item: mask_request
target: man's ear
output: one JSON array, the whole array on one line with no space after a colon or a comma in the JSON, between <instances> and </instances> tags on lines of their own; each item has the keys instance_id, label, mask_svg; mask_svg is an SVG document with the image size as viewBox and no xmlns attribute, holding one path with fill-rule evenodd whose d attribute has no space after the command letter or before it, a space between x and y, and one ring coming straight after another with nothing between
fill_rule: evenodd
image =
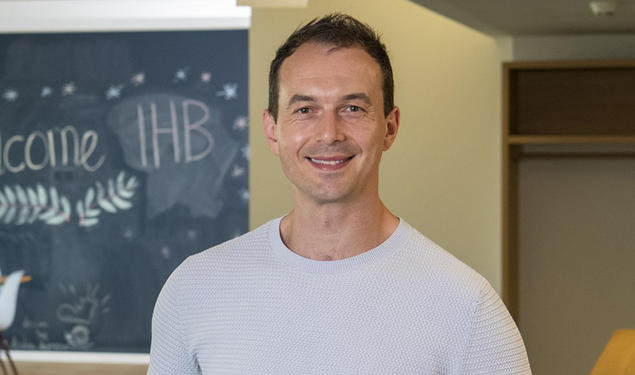
<instances>
[{"instance_id":1,"label":"man's ear","mask_svg":"<svg viewBox=\"0 0 635 375\"><path fill-rule=\"evenodd\" d=\"M262 122L265 136L272 152L277 155L279 154L279 146L276 131L277 124L269 110L264 110L263 115Z\"/></svg>"},{"instance_id":2,"label":"man's ear","mask_svg":"<svg viewBox=\"0 0 635 375\"><path fill-rule=\"evenodd\" d=\"M399 108L395 106L385 119L386 123L386 131L384 136L384 140L383 151L387 150L391 147L394 142L397 135L400 123L400 113Z\"/></svg>"}]
</instances>

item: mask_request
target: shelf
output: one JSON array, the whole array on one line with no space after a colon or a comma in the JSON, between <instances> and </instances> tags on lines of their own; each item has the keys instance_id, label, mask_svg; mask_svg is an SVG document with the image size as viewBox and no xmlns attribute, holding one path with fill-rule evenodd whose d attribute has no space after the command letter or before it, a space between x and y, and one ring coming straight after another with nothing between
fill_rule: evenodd
<instances>
[{"instance_id":1,"label":"shelf","mask_svg":"<svg viewBox=\"0 0 635 375\"><path fill-rule=\"evenodd\" d=\"M551 70L592 69L600 69L609 68L613 69L626 68L635 68L635 60L631 59L603 59L601 60L571 60L549 61L512 62L507 62L503 64L505 69L514 70Z\"/></svg>"},{"instance_id":2,"label":"shelf","mask_svg":"<svg viewBox=\"0 0 635 375\"><path fill-rule=\"evenodd\" d=\"M502 228L503 298L514 318L519 320L521 292L525 292L521 286L520 270L521 254L519 250L520 232L519 213L520 209L519 194L527 182L519 177L522 165L526 160L546 159L532 165L551 163L547 159L572 161L571 168L581 167L574 159L606 160L621 159L635 159L635 58L630 60L519 62L504 63L503 69L502 158Z\"/></svg>"},{"instance_id":3,"label":"shelf","mask_svg":"<svg viewBox=\"0 0 635 375\"><path fill-rule=\"evenodd\" d=\"M507 138L507 143L511 145L550 144L635 144L635 135L509 135Z\"/></svg>"}]
</instances>

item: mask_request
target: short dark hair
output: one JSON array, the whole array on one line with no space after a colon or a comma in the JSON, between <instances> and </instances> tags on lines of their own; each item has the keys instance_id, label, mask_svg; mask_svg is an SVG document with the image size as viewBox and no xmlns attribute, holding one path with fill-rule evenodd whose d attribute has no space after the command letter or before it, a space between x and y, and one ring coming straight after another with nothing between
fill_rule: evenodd
<instances>
[{"instance_id":1,"label":"short dark hair","mask_svg":"<svg viewBox=\"0 0 635 375\"><path fill-rule=\"evenodd\" d=\"M332 45L336 47L349 47L353 46L362 48L379 64L383 78L382 90L383 96L384 116L388 115L394 106L394 86L392 68L385 46L381 41L379 35L369 26L348 15L337 13L333 13L320 18L316 18L302 27L295 30L277 51L275 57L271 62L269 74L269 100L268 109L276 122L278 114L279 80L279 71L282 63L302 45L311 42Z\"/></svg>"}]
</instances>

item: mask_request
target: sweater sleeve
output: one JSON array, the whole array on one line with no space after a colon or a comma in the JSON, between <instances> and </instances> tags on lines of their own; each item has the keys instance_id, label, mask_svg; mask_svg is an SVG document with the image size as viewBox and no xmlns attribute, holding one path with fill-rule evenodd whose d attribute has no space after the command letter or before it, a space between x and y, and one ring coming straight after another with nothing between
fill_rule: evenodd
<instances>
[{"instance_id":1,"label":"sweater sleeve","mask_svg":"<svg viewBox=\"0 0 635 375\"><path fill-rule=\"evenodd\" d=\"M495 375L530 375L531 372L524 344L517 327L503 303L491 286L487 282L481 291L479 300L476 307L467 348L462 374L477 375Z\"/></svg>"},{"instance_id":2,"label":"sweater sleeve","mask_svg":"<svg viewBox=\"0 0 635 375\"><path fill-rule=\"evenodd\" d=\"M147 375L171 375L175 374L184 375L199 375L201 372L194 356L189 353L184 341L184 333L181 327L182 323L182 316L179 312L177 281L173 274L164 285L160 293L155 306L152 319L152 336L150 354L150 363Z\"/></svg>"}]
</instances>

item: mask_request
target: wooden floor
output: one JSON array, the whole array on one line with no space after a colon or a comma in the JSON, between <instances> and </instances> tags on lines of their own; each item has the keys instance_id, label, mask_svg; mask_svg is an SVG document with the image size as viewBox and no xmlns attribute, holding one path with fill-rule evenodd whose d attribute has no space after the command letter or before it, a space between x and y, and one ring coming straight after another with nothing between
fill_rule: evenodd
<instances>
[{"instance_id":1,"label":"wooden floor","mask_svg":"<svg viewBox=\"0 0 635 375\"><path fill-rule=\"evenodd\" d=\"M97 364L86 364L82 363L78 364L54 363L39 362L16 362L17 369L20 375L109 375L113 374L122 375L145 375L147 371L147 365Z\"/></svg>"}]
</instances>

